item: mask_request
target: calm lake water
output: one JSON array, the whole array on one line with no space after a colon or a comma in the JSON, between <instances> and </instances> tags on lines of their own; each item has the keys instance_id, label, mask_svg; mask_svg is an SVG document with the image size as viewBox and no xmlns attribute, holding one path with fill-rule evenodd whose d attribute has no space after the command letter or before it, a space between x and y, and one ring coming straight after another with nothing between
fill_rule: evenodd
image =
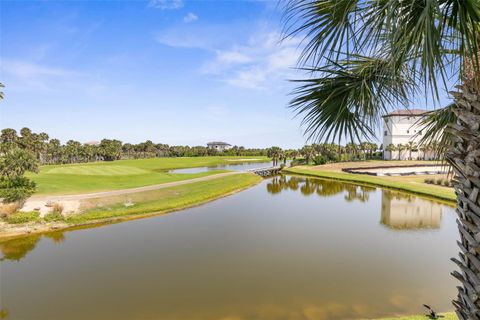
<instances>
[{"instance_id":1,"label":"calm lake water","mask_svg":"<svg viewBox=\"0 0 480 320\"><path fill-rule=\"evenodd\" d=\"M453 310L450 301L455 295L456 282L449 274L455 267L448 259L457 253L455 241L458 237L453 209L437 203L403 194L321 180L284 176L268 179L246 191L197 207L157 217L101 227L20 239L0 244L2 253L0 306L8 315L7 319L33 320L98 319L260 319L357 319L424 312L421 305L427 303L442 311Z\"/></svg>"},{"instance_id":2,"label":"calm lake water","mask_svg":"<svg viewBox=\"0 0 480 320\"><path fill-rule=\"evenodd\" d=\"M269 161L267 162L247 162L237 163L233 162L232 164L201 167L190 168L171 170L170 173L196 173L209 171L216 170L224 170L241 171L245 171L255 169L271 167L273 162ZM287 160L288 165L292 160Z\"/></svg>"}]
</instances>

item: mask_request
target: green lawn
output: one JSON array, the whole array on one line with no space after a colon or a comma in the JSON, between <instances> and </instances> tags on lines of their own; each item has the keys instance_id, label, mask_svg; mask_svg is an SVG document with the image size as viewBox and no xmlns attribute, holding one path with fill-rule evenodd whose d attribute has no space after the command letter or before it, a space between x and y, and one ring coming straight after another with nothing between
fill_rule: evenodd
<instances>
[{"instance_id":1,"label":"green lawn","mask_svg":"<svg viewBox=\"0 0 480 320\"><path fill-rule=\"evenodd\" d=\"M207 172L192 174L171 174L166 171L174 169L208 166L223 164L233 164L238 162L227 160L244 159L260 159L264 161L269 161L264 157L193 157L189 158L160 158L129 160L123 160L108 162L101 162L81 164L63 165L47 165L40 168L39 174L28 174L37 184L37 194L71 194L131 188L177 181L210 175L220 172Z\"/></svg>"},{"instance_id":2,"label":"green lawn","mask_svg":"<svg viewBox=\"0 0 480 320\"><path fill-rule=\"evenodd\" d=\"M404 191L428 197L439 199L451 204L455 201L456 197L453 189L440 186L426 184L421 181L422 179L417 176L391 177L382 176L382 177L358 174L347 173L328 169L324 169L320 166L312 167L301 166L301 167L288 168L284 169L284 172L311 176L355 183L370 186L378 186L384 188Z\"/></svg>"},{"instance_id":3,"label":"green lawn","mask_svg":"<svg viewBox=\"0 0 480 320\"><path fill-rule=\"evenodd\" d=\"M426 320L431 319L431 318L421 315L423 316L409 316L393 318L389 318L377 319L378 320ZM446 320L456 320L458 319L455 314L455 313L451 312L453 313L448 313L440 314L444 316L443 317L439 319Z\"/></svg>"},{"instance_id":4,"label":"green lawn","mask_svg":"<svg viewBox=\"0 0 480 320\"><path fill-rule=\"evenodd\" d=\"M168 188L119 196L105 197L98 199L91 199L81 204L91 208L85 210L83 214L74 215L67 219L67 222L77 224L111 218L130 218L147 214L155 214L167 212L184 208L203 203L232 193L249 187L256 184L262 180L259 176L249 173L245 173L222 177L206 181L197 182Z\"/></svg>"}]
</instances>

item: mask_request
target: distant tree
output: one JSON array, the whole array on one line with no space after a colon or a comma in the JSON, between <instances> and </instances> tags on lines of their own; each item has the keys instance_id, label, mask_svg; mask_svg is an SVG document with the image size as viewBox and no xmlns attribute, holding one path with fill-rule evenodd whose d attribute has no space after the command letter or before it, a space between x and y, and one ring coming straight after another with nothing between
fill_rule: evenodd
<instances>
[{"instance_id":1,"label":"distant tree","mask_svg":"<svg viewBox=\"0 0 480 320\"><path fill-rule=\"evenodd\" d=\"M34 155L29 151L18 148L14 148L4 153L0 158L0 198L2 198L4 203L7 203L19 201L23 201L35 192L35 183L24 176L25 171L38 172L38 161Z\"/></svg>"},{"instance_id":2,"label":"distant tree","mask_svg":"<svg viewBox=\"0 0 480 320\"><path fill-rule=\"evenodd\" d=\"M414 141L408 141L407 145L406 143L406 148L409 152L409 160L412 160L412 151L417 150L418 146L417 145Z\"/></svg>"},{"instance_id":3,"label":"distant tree","mask_svg":"<svg viewBox=\"0 0 480 320\"><path fill-rule=\"evenodd\" d=\"M103 139L100 144L100 148L102 156L103 156L104 160L109 161L118 160L121 158L122 148L122 142L118 140ZM147 150L144 147L143 150Z\"/></svg>"},{"instance_id":4,"label":"distant tree","mask_svg":"<svg viewBox=\"0 0 480 320\"><path fill-rule=\"evenodd\" d=\"M305 145L307 146L302 147L299 151L305 160L306 164L309 164L314 157L315 155L315 151L313 147L311 146Z\"/></svg>"},{"instance_id":5,"label":"distant tree","mask_svg":"<svg viewBox=\"0 0 480 320\"><path fill-rule=\"evenodd\" d=\"M392 143L388 144L385 148L385 152L386 151L390 153L390 158L392 161L393 157L393 152L396 151L397 151L397 147L393 144Z\"/></svg>"},{"instance_id":6,"label":"distant tree","mask_svg":"<svg viewBox=\"0 0 480 320\"><path fill-rule=\"evenodd\" d=\"M273 146L275 147L272 147L267 150L267 156L272 159L272 162L273 166L277 166L278 164L278 162L282 154L283 150L279 147Z\"/></svg>"},{"instance_id":7,"label":"distant tree","mask_svg":"<svg viewBox=\"0 0 480 320\"><path fill-rule=\"evenodd\" d=\"M397 144L396 149L397 147L398 155L398 160L401 160L401 155L402 151L406 150L407 146L406 148L406 145L402 144Z\"/></svg>"}]
</instances>

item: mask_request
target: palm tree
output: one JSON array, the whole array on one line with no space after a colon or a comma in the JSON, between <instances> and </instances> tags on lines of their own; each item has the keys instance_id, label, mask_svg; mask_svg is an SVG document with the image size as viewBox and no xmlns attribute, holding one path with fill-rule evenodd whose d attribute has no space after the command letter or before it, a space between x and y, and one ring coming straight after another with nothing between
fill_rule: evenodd
<instances>
[{"instance_id":1,"label":"palm tree","mask_svg":"<svg viewBox=\"0 0 480 320\"><path fill-rule=\"evenodd\" d=\"M454 302L459 319L480 319L480 243L476 236L480 227L479 209L480 205L478 174L480 170L480 107L480 61L478 52L480 45L480 0L397 0L379 1L321 0L288 0L286 4L285 23L285 37L304 37L304 48L299 60L299 65L307 70L309 78L299 81L291 107L304 116L303 122L307 137L315 141L346 138L359 140L374 136L376 127L384 115L395 106L406 106L417 97L431 95L438 103L440 90L449 90L446 79L457 83L457 91L450 92L456 101L445 109L434 112L433 122L429 129L436 129L434 135L447 126L450 134L442 134L442 146L445 150L444 157L452 166L456 175L455 184L460 235L460 259L453 259L462 271L452 274L463 284L459 288L458 297Z\"/></svg>"},{"instance_id":2,"label":"palm tree","mask_svg":"<svg viewBox=\"0 0 480 320\"><path fill-rule=\"evenodd\" d=\"M274 146L274 147L269 148L267 151L267 156L271 158L272 158L272 164L273 166L277 166L279 160L282 152L282 149L279 147Z\"/></svg>"},{"instance_id":3,"label":"palm tree","mask_svg":"<svg viewBox=\"0 0 480 320\"><path fill-rule=\"evenodd\" d=\"M4 88L4 86L1 82L0 84L0 100L4 99L4 94L2 88Z\"/></svg>"},{"instance_id":4,"label":"palm tree","mask_svg":"<svg viewBox=\"0 0 480 320\"><path fill-rule=\"evenodd\" d=\"M306 164L309 164L312 159L315 155L315 152L312 146L310 146L306 145L300 149L300 154L304 157Z\"/></svg>"},{"instance_id":5,"label":"palm tree","mask_svg":"<svg viewBox=\"0 0 480 320\"><path fill-rule=\"evenodd\" d=\"M419 149L422 153L422 160L426 160L426 155L429 150L429 146L425 144L421 144L419 147Z\"/></svg>"},{"instance_id":6,"label":"palm tree","mask_svg":"<svg viewBox=\"0 0 480 320\"><path fill-rule=\"evenodd\" d=\"M397 144L396 148L398 152L398 160L401 160L401 155L402 151L406 150L406 145L402 144Z\"/></svg>"},{"instance_id":7,"label":"palm tree","mask_svg":"<svg viewBox=\"0 0 480 320\"><path fill-rule=\"evenodd\" d=\"M409 152L409 160L412 160L412 151L417 150L418 146L417 145L414 141L408 141L406 145L406 148Z\"/></svg>"},{"instance_id":8,"label":"palm tree","mask_svg":"<svg viewBox=\"0 0 480 320\"><path fill-rule=\"evenodd\" d=\"M397 151L397 147L394 144L390 143L390 144L386 146L385 151L391 152L390 153L390 160L393 160L393 152L396 151Z\"/></svg>"}]
</instances>

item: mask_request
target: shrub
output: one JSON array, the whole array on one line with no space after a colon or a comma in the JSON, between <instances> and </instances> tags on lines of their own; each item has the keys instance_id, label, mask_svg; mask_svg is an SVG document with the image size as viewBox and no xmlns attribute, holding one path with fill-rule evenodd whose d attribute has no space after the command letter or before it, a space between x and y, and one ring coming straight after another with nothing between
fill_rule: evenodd
<instances>
[{"instance_id":1,"label":"shrub","mask_svg":"<svg viewBox=\"0 0 480 320\"><path fill-rule=\"evenodd\" d=\"M11 214L8 218L8 223L15 224L25 223L30 222L38 221L40 213L36 211L31 211L33 212L18 212Z\"/></svg>"},{"instance_id":2,"label":"shrub","mask_svg":"<svg viewBox=\"0 0 480 320\"><path fill-rule=\"evenodd\" d=\"M0 198L3 198L3 203L10 203L24 200L31 196L34 193L36 186L34 182L24 177L13 177L15 178L0 177Z\"/></svg>"},{"instance_id":3,"label":"shrub","mask_svg":"<svg viewBox=\"0 0 480 320\"><path fill-rule=\"evenodd\" d=\"M44 216L44 220L47 222L62 221L65 219L61 212L57 212L53 211Z\"/></svg>"},{"instance_id":4,"label":"shrub","mask_svg":"<svg viewBox=\"0 0 480 320\"><path fill-rule=\"evenodd\" d=\"M452 184L451 180L444 179L446 180L443 181L443 185L448 187L451 186L452 186Z\"/></svg>"},{"instance_id":5,"label":"shrub","mask_svg":"<svg viewBox=\"0 0 480 320\"><path fill-rule=\"evenodd\" d=\"M320 155L316 157L315 156L314 161L315 165L322 165L327 163L327 158L321 155Z\"/></svg>"},{"instance_id":6,"label":"shrub","mask_svg":"<svg viewBox=\"0 0 480 320\"><path fill-rule=\"evenodd\" d=\"M434 184L435 182L436 181L432 178L426 178L424 181L425 183L430 184Z\"/></svg>"},{"instance_id":7,"label":"shrub","mask_svg":"<svg viewBox=\"0 0 480 320\"><path fill-rule=\"evenodd\" d=\"M64 206L60 203L54 203L52 207L52 213L57 213L61 214L63 211L64 210Z\"/></svg>"},{"instance_id":8,"label":"shrub","mask_svg":"<svg viewBox=\"0 0 480 320\"><path fill-rule=\"evenodd\" d=\"M3 217L7 217L16 212L21 208L21 204L17 202L13 202L15 203L12 203L0 205L0 216Z\"/></svg>"},{"instance_id":9,"label":"shrub","mask_svg":"<svg viewBox=\"0 0 480 320\"><path fill-rule=\"evenodd\" d=\"M444 180L445 179L440 179L442 178L438 179L437 178L436 183L438 185L442 185Z\"/></svg>"}]
</instances>

